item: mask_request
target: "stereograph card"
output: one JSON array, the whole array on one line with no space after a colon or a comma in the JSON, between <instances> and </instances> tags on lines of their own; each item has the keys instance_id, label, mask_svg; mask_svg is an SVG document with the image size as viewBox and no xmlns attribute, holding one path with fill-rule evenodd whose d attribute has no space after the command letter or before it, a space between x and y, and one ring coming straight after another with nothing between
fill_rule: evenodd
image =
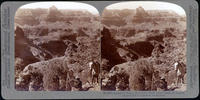
<instances>
[{"instance_id":1,"label":"stereograph card","mask_svg":"<svg viewBox=\"0 0 200 100\"><path fill-rule=\"evenodd\" d=\"M4 99L93 99L124 98L196 98L199 94L199 83L198 32L198 3L194 0L163 0L161 1L30 1L9 1L1 3L1 88L1 94Z\"/></svg>"}]
</instances>

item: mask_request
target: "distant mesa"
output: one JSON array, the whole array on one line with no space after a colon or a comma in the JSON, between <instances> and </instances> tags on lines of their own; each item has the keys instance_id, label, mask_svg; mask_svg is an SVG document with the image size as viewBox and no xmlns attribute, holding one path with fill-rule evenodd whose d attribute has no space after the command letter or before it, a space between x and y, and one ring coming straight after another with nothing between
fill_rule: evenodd
<instances>
[{"instance_id":1,"label":"distant mesa","mask_svg":"<svg viewBox=\"0 0 200 100\"><path fill-rule=\"evenodd\" d=\"M58 17L62 16L63 15L54 5L52 6L48 9L48 13L47 18L49 21L56 21Z\"/></svg>"},{"instance_id":2,"label":"distant mesa","mask_svg":"<svg viewBox=\"0 0 200 100\"><path fill-rule=\"evenodd\" d=\"M142 17L146 17L150 15L145 11L143 7L139 6L140 7L136 8L136 13L135 17L141 18Z\"/></svg>"},{"instance_id":3,"label":"distant mesa","mask_svg":"<svg viewBox=\"0 0 200 100\"><path fill-rule=\"evenodd\" d=\"M63 14L60 12L59 11L54 5L52 6L48 9L48 15L51 16L58 16Z\"/></svg>"}]
</instances>

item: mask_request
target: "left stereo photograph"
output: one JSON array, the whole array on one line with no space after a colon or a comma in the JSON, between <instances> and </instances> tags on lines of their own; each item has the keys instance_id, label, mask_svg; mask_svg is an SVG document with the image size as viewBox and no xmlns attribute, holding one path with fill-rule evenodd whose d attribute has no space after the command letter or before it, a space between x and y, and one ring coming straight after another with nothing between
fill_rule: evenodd
<instances>
[{"instance_id":1,"label":"left stereo photograph","mask_svg":"<svg viewBox=\"0 0 200 100\"><path fill-rule=\"evenodd\" d=\"M16 12L15 17L15 72L15 89L18 91L100 91L100 80L99 76L100 70L100 61L101 57L100 52L100 34L101 28L100 17L99 13L96 8L90 5L82 3L68 2L38 2L36 3L32 3L21 6Z\"/></svg>"}]
</instances>

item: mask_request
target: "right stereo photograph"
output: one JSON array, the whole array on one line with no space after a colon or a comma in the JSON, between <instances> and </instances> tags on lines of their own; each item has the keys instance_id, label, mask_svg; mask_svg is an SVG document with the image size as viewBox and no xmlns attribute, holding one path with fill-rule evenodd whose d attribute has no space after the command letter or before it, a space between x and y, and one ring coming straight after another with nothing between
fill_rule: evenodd
<instances>
[{"instance_id":1,"label":"right stereo photograph","mask_svg":"<svg viewBox=\"0 0 200 100\"><path fill-rule=\"evenodd\" d=\"M110 5L105 8L102 14L101 22L103 27L101 33L101 90L104 91L185 91L187 86L186 54L186 32L187 34L186 25L186 14L183 8L173 3L149 1L135 1L131 2L123 2Z\"/></svg>"}]
</instances>

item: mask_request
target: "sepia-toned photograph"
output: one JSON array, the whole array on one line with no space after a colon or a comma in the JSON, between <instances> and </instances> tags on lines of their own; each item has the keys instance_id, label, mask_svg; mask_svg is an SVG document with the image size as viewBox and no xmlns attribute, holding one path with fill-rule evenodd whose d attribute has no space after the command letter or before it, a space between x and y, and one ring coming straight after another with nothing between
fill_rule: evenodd
<instances>
[{"instance_id":1,"label":"sepia-toned photograph","mask_svg":"<svg viewBox=\"0 0 200 100\"><path fill-rule=\"evenodd\" d=\"M72 2L43 2L31 3L21 6L16 12L14 22L15 29L15 89L18 91L186 91L187 86L186 53L186 37L187 33L186 26L186 15L184 9L177 5L172 3L149 1L134 1L130 2L124 2L112 4L105 7L101 15L96 8L88 4Z\"/></svg>"},{"instance_id":2,"label":"sepia-toned photograph","mask_svg":"<svg viewBox=\"0 0 200 100\"><path fill-rule=\"evenodd\" d=\"M179 6L175 4L164 2L134 1L136 2L125 2L113 4L110 5L105 8L102 14L101 22L103 26L101 41L101 60L102 64L101 69L101 82L102 86L101 87L102 91L185 91L187 86L186 75L187 75L186 70L186 15L184 10Z\"/></svg>"},{"instance_id":3,"label":"sepia-toned photograph","mask_svg":"<svg viewBox=\"0 0 200 100\"><path fill-rule=\"evenodd\" d=\"M35 3L32 3L21 6L16 12L15 17L15 89L19 91L99 91L100 89L99 72L100 74L100 62L101 58L100 51L100 26L101 26L99 13L98 13L97 9L90 5L82 3L68 2L39 2Z\"/></svg>"}]
</instances>

